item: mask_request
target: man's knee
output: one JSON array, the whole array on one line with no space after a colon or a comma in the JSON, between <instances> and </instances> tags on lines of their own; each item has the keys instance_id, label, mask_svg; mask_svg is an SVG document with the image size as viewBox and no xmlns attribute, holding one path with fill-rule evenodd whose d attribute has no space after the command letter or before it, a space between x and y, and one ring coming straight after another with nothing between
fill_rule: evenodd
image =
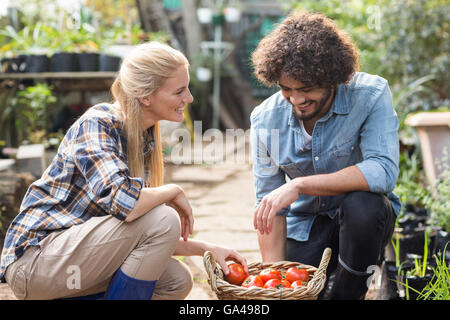
<instances>
[{"instance_id":1,"label":"man's knee","mask_svg":"<svg viewBox=\"0 0 450 320\"><path fill-rule=\"evenodd\" d=\"M340 220L348 224L352 225L356 228L366 226L382 223L387 219L388 208L386 207L389 205L383 195L377 193L362 191L355 191L347 194L342 202L340 207L341 209Z\"/></svg>"}]
</instances>

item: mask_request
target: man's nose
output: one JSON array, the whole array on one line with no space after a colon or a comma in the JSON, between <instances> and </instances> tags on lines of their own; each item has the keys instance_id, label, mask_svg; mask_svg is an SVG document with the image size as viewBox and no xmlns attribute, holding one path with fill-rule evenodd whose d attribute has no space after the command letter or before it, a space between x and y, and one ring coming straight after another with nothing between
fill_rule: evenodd
<instances>
[{"instance_id":1,"label":"man's nose","mask_svg":"<svg viewBox=\"0 0 450 320\"><path fill-rule=\"evenodd\" d=\"M298 94L294 94L290 95L289 99L292 104L295 105L299 105L305 103L306 99L306 97L304 95L300 94L296 93Z\"/></svg>"}]
</instances>

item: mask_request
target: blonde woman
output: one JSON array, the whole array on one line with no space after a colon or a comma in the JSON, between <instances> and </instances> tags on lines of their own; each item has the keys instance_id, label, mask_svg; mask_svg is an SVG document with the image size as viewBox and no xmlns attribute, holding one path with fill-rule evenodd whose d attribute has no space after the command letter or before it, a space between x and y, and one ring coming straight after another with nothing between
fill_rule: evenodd
<instances>
[{"instance_id":1,"label":"blonde woman","mask_svg":"<svg viewBox=\"0 0 450 320\"><path fill-rule=\"evenodd\" d=\"M163 185L163 163L159 124L160 120L183 122L183 109L194 100L189 90L188 61L182 53L166 45L153 42L138 46L124 59L118 76L112 86L113 104L100 104L92 107L73 124L65 136L53 161L42 177L31 185L25 196L19 213L9 227L1 257L0 278L8 283L18 299L98 298L109 299L184 299L192 288L192 277L186 265L172 257L176 255L201 255L209 249L227 273L226 260L235 260L247 267L245 259L236 251L188 238L192 233L194 221L191 207L182 188L174 184Z\"/></svg>"}]
</instances>

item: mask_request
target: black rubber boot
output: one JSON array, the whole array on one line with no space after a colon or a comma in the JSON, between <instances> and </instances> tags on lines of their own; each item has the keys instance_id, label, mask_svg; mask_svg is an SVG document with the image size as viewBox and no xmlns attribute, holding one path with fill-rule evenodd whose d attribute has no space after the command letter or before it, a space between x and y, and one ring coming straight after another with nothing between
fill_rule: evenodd
<instances>
[{"instance_id":1,"label":"black rubber boot","mask_svg":"<svg viewBox=\"0 0 450 320\"><path fill-rule=\"evenodd\" d=\"M324 294L323 297L324 299L333 300L364 300L366 294L368 290L367 281L370 275L371 274L365 274L359 273L357 274L350 272L346 269L339 263L334 276L334 283L330 291Z\"/></svg>"}]
</instances>

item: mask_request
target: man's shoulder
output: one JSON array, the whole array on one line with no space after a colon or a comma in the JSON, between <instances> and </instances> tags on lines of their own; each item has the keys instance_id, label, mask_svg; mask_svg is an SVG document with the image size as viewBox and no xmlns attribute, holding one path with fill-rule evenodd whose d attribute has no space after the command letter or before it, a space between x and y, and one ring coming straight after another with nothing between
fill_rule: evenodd
<instances>
[{"instance_id":1,"label":"man's shoulder","mask_svg":"<svg viewBox=\"0 0 450 320\"><path fill-rule=\"evenodd\" d=\"M363 72L356 72L352 78L347 85L347 88L352 91L357 91L370 93L374 94L375 93L383 92L388 85L388 81L382 77L377 75L370 74Z\"/></svg>"},{"instance_id":2,"label":"man's shoulder","mask_svg":"<svg viewBox=\"0 0 450 320\"><path fill-rule=\"evenodd\" d=\"M279 91L274 94L266 99L260 104L253 109L250 116L251 123L253 127L259 125L266 125L275 121L280 120L287 119L291 112L291 107L289 103L282 95L280 91Z\"/></svg>"}]
</instances>

